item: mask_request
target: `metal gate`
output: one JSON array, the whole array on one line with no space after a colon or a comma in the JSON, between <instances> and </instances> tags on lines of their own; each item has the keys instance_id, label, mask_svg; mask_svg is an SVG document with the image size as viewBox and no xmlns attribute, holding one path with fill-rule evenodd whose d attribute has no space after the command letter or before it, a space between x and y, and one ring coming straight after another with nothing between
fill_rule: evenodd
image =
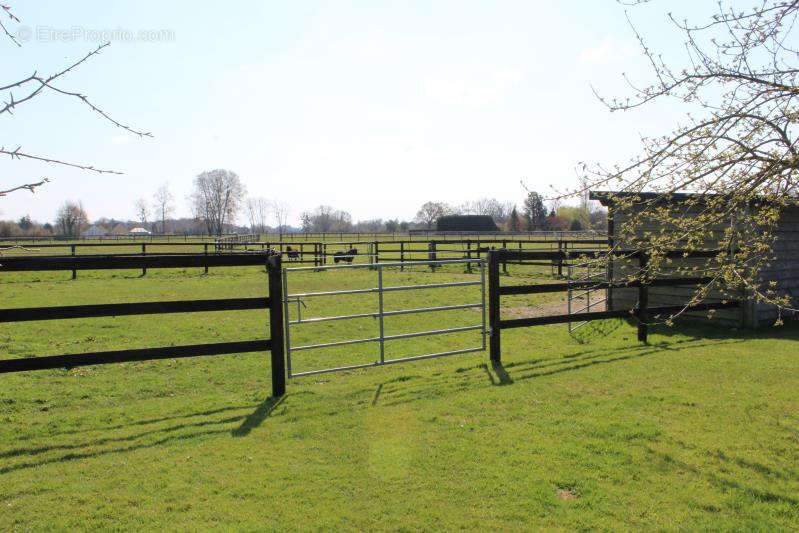
<instances>
[{"instance_id":1,"label":"metal gate","mask_svg":"<svg viewBox=\"0 0 799 533\"><path fill-rule=\"evenodd\" d=\"M608 271L605 264L600 259L587 259L581 262L568 264L567 315L593 312L597 306L602 308L598 311L604 311L607 304L607 284L609 280ZM576 330L590 323L586 320L576 322L568 321L568 331L573 337Z\"/></svg>"},{"instance_id":2,"label":"metal gate","mask_svg":"<svg viewBox=\"0 0 799 533\"><path fill-rule=\"evenodd\" d=\"M355 264L336 266L285 268L283 272L283 300L285 320L287 371L289 378L306 375L369 367L486 350L486 322L485 261L481 259L458 259L456 260L424 261L413 261L413 265L426 265L479 264L480 272L480 281L472 281L394 286L383 286L383 272L385 268L408 266L407 262L390 262L371 264ZM291 339L291 328L296 325L317 322L363 318L376 317L379 322L379 335L375 337L361 338L327 343L292 346ZM345 269L357 269L357 267L376 270L377 286L368 288L318 292L291 293L289 289L289 276L291 272ZM292 352L361 343L378 343L377 358L374 362L298 372L292 371ZM481 302L386 311L383 304L383 294L387 292L467 286L480 286ZM384 319L391 316L454 310L476 308L481 309L481 323L476 325L457 327L391 335L385 335ZM407 338L429 336L479 329L481 341L479 346L442 352L422 354L392 359L385 358L385 342L393 340ZM305 307L304 298L333 297L340 295L361 293L377 293L376 312L333 316L302 318L301 308ZM290 321L289 306L295 302L297 306L297 318Z\"/></svg>"}]
</instances>

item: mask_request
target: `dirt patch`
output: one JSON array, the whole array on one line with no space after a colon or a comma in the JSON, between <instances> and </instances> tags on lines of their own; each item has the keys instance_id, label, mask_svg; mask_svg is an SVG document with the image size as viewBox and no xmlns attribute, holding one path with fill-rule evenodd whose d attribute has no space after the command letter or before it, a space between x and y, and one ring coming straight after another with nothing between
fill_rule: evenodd
<instances>
[{"instance_id":1,"label":"dirt patch","mask_svg":"<svg viewBox=\"0 0 799 533\"><path fill-rule=\"evenodd\" d=\"M568 314L568 303L565 301L557 301L555 302L548 302L533 306L503 307L502 312L503 318L519 318L538 317ZM572 312L576 312L587 305L585 299L574 299L572 302ZM592 312L606 311L606 304L603 302L598 304L592 303L590 310ZM585 312L588 310L582 310L581 312Z\"/></svg>"},{"instance_id":2,"label":"dirt patch","mask_svg":"<svg viewBox=\"0 0 799 533\"><path fill-rule=\"evenodd\" d=\"M557 490L557 495L558 499L567 501L572 500L578 499L580 496L578 492L574 489L562 488Z\"/></svg>"}]
</instances>

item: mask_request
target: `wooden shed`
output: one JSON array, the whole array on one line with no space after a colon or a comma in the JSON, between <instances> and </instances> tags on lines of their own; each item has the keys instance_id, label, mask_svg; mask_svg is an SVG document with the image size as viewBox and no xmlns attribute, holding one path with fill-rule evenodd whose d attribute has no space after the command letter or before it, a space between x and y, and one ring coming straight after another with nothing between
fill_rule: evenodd
<instances>
[{"instance_id":1,"label":"wooden shed","mask_svg":"<svg viewBox=\"0 0 799 533\"><path fill-rule=\"evenodd\" d=\"M775 229L775 240L773 246L774 259L768 263L760 273L764 283L775 282L777 293L790 297L794 307L799 306L799 206L795 205L784 209ZM740 309L720 310L711 321L723 326L755 328L773 324L779 315L777 307L771 304L757 302L743 291L735 296L744 302ZM632 217L642 216L643 207L637 201L631 206L620 207L617 200L631 194L605 191L591 191L590 198L598 201L608 209L608 234L609 244L620 249L628 248L620 239L617 229ZM695 291L693 285L672 287L650 287L648 306L684 305ZM637 305L637 288L618 288L607 290L608 309L631 309ZM678 206L682 204L690 206L698 197L689 193L671 194L668 199L656 193L636 193L636 197L643 201L668 201ZM642 232L649 230L660 231L664 222L648 216L640 227ZM607 273L612 280L623 278L623 265L611 264ZM718 302L731 297L717 292L711 294L706 302ZM686 313L691 318L707 320L707 312ZM686 206L684 216L691 216L692 208ZM795 315L787 316L783 312L783 318L799 318ZM681 259L683 265L695 260Z\"/></svg>"},{"instance_id":2,"label":"wooden shed","mask_svg":"<svg viewBox=\"0 0 799 533\"><path fill-rule=\"evenodd\" d=\"M439 217L436 222L436 231L441 232L451 231L452 232L497 232L498 228L491 216L485 215L450 215Z\"/></svg>"}]
</instances>

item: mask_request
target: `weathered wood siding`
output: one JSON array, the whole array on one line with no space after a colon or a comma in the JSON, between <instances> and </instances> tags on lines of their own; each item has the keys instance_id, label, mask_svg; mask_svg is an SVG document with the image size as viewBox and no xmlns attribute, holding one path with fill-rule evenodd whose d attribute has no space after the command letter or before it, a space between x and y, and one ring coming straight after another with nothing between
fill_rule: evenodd
<instances>
[{"instance_id":1,"label":"weathered wood siding","mask_svg":"<svg viewBox=\"0 0 799 533\"><path fill-rule=\"evenodd\" d=\"M793 300L795 306L799 306L799 208L794 207L785 212L779 223L774 248L775 258L762 272L763 282L776 281L778 293L790 296ZM749 301L741 309L721 310L716 312L712 322L727 327L755 327L773 323L779 315L776 306ZM682 305L688 302L694 292L691 286L683 287L653 287L649 289L649 306ZM612 309L632 309L638 304L638 289L615 289L610 291L609 297ZM745 294L727 295L715 290L706 301L717 302L734 298L747 298ZM632 266L618 261L612 268L614 279L621 279ZM614 221L613 227L617 228L627 220L631 212L613 212ZM673 262L677 266L700 266L705 261L701 259L680 259ZM640 231L660 231L661 227L657 220L645 221ZM684 315L691 318L707 320L707 312L697 312ZM721 226L712 230L721 238L724 230ZM620 248L625 248L624 243L619 243ZM609 238L618 239L613 233Z\"/></svg>"}]
</instances>

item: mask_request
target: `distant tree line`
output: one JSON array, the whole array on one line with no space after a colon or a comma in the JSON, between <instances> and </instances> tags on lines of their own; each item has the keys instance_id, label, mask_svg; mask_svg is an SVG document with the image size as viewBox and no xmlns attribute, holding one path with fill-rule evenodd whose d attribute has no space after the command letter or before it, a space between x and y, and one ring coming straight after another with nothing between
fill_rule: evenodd
<instances>
[{"instance_id":1,"label":"distant tree line","mask_svg":"<svg viewBox=\"0 0 799 533\"><path fill-rule=\"evenodd\" d=\"M194 214L191 218L171 218L176 203L167 182L157 189L150 200L138 198L134 203L137 221L99 218L91 223L82 203L68 200L59 208L53 223L38 223L26 215L15 221L0 221L0 237L81 236L128 235L133 228L140 227L154 234L219 235L227 233L281 234L294 232L317 233L385 233L404 232L410 229L434 229L439 217L458 214L490 216L502 231L578 231L587 230L604 231L606 227L606 212L595 202L589 201L587 194L581 197L579 205L560 205L556 202L547 203L540 194L531 191L524 197L520 208L512 202L502 202L493 198L482 198L457 205L433 201L423 203L412 221L375 218L355 222L349 212L325 204L300 214L300 227L289 226L290 205L285 202L258 197L245 198L246 189L237 174L228 170L217 169L201 173L194 179L194 189L189 198ZM235 223L242 213L246 216L246 226Z\"/></svg>"}]
</instances>

